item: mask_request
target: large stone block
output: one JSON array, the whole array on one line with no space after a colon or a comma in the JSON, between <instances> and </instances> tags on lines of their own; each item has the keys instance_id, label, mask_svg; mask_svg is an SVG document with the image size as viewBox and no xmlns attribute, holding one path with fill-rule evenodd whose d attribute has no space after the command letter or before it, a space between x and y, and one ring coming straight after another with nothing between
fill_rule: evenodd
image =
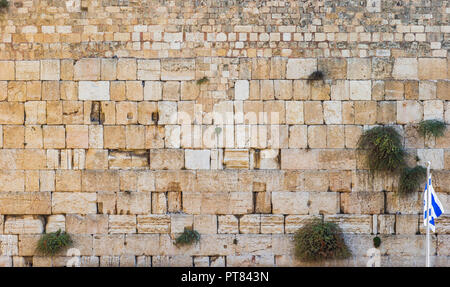
<instances>
[{"instance_id":1,"label":"large stone block","mask_svg":"<svg viewBox=\"0 0 450 287\"><path fill-rule=\"evenodd\" d=\"M31 216L10 216L6 217L4 227L4 234L39 234L43 232L44 228L42 218L35 216Z\"/></svg>"},{"instance_id":2,"label":"large stone block","mask_svg":"<svg viewBox=\"0 0 450 287\"><path fill-rule=\"evenodd\" d=\"M106 101L110 100L109 86L109 82L107 81L95 81L97 82L89 81L80 81L79 84L78 92L79 92L78 96L79 100L102 101Z\"/></svg>"},{"instance_id":3,"label":"large stone block","mask_svg":"<svg viewBox=\"0 0 450 287\"><path fill-rule=\"evenodd\" d=\"M397 79L417 79L418 77L418 62L416 58L396 58L394 64L393 70L392 72L392 76Z\"/></svg>"},{"instance_id":4,"label":"large stone block","mask_svg":"<svg viewBox=\"0 0 450 287\"><path fill-rule=\"evenodd\" d=\"M24 104L20 103L4 102L0 102L0 124L23 124L24 122Z\"/></svg>"},{"instance_id":5,"label":"large stone block","mask_svg":"<svg viewBox=\"0 0 450 287\"><path fill-rule=\"evenodd\" d=\"M235 84L235 95L234 99L237 100L247 100L249 97L249 81L245 80L237 80Z\"/></svg>"},{"instance_id":6,"label":"large stone block","mask_svg":"<svg viewBox=\"0 0 450 287\"><path fill-rule=\"evenodd\" d=\"M150 149L150 169L169 170L173 170L182 169L184 166L184 151L177 149Z\"/></svg>"},{"instance_id":7,"label":"large stone block","mask_svg":"<svg viewBox=\"0 0 450 287\"><path fill-rule=\"evenodd\" d=\"M40 76L40 62L38 61L16 61L16 68L15 66L16 77L15 75L16 80L39 80Z\"/></svg>"},{"instance_id":8,"label":"large stone block","mask_svg":"<svg viewBox=\"0 0 450 287\"><path fill-rule=\"evenodd\" d=\"M13 61L0 61L0 80L14 80L15 78L15 62Z\"/></svg>"},{"instance_id":9,"label":"large stone block","mask_svg":"<svg viewBox=\"0 0 450 287\"><path fill-rule=\"evenodd\" d=\"M161 62L161 80L195 80L195 59L163 59Z\"/></svg>"},{"instance_id":10,"label":"large stone block","mask_svg":"<svg viewBox=\"0 0 450 287\"><path fill-rule=\"evenodd\" d=\"M315 59L288 59L286 77L288 79L307 79L317 68L317 60Z\"/></svg>"},{"instance_id":11,"label":"large stone block","mask_svg":"<svg viewBox=\"0 0 450 287\"><path fill-rule=\"evenodd\" d=\"M97 193L73 192L54 192L52 196L52 213L58 214L63 213L77 213L82 214L97 213L97 203L96 205Z\"/></svg>"},{"instance_id":12,"label":"large stone block","mask_svg":"<svg viewBox=\"0 0 450 287\"><path fill-rule=\"evenodd\" d=\"M73 234L97 234L108 233L108 215L104 214L88 214L84 215L74 214L66 214L66 232Z\"/></svg>"},{"instance_id":13,"label":"large stone block","mask_svg":"<svg viewBox=\"0 0 450 287\"><path fill-rule=\"evenodd\" d=\"M137 229L138 233L170 233L170 224L171 220L169 215L138 215L137 218Z\"/></svg>"},{"instance_id":14,"label":"large stone block","mask_svg":"<svg viewBox=\"0 0 450 287\"><path fill-rule=\"evenodd\" d=\"M359 214L377 214L384 213L384 194L381 192L371 192L359 191L361 192L341 193L341 208L344 213Z\"/></svg>"},{"instance_id":15,"label":"large stone block","mask_svg":"<svg viewBox=\"0 0 450 287\"><path fill-rule=\"evenodd\" d=\"M136 233L136 216L134 215L109 215L108 229L110 234L119 233Z\"/></svg>"},{"instance_id":16,"label":"large stone block","mask_svg":"<svg viewBox=\"0 0 450 287\"><path fill-rule=\"evenodd\" d=\"M310 194L307 192L272 192L272 204L273 208L272 212L275 214L308 214L309 210L309 206L308 203L310 199Z\"/></svg>"},{"instance_id":17,"label":"large stone block","mask_svg":"<svg viewBox=\"0 0 450 287\"><path fill-rule=\"evenodd\" d=\"M91 58L87 59L81 59L77 61L76 62L73 69L74 76L74 80L81 80L81 81L85 80L96 81L100 80L101 62L99 58Z\"/></svg>"},{"instance_id":18,"label":"large stone block","mask_svg":"<svg viewBox=\"0 0 450 287\"><path fill-rule=\"evenodd\" d=\"M337 224L341 228L344 233L355 233L370 234L372 231L372 216L368 215L361 215L339 214L333 215L325 215L324 220L332 222Z\"/></svg>"},{"instance_id":19,"label":"large stone block","mask_svg":"<svg viewBox=\"0 0 450 287\"><path fill-rule=\"evenodd\" d=\"M210 151L208 150L185 150L185 165L186 169L210 169Z\"/></svg>"},{"instance_id":20,"label":"large stone block","mask_svg":"<svg viewBox=\"0 0 450 287\"><path fill-rule=\"evenodd\" d=\"M60 61L58 60L41 60L40 62L40 66L41 80L60 80Z\"/></svg>"},{"instance_id":21,"label":"large stone block","mask_svg":"<svg viewBox=\"0 0 450 287\"><path fill-rule=\"evenodd\" d=\"M281 149L281 169L317 169L319 166L319 150L293 149Z\"/></svg>"},{"instance_id":22,"label":"large stone block","mask_svg":"<svg viewBox=\"0 0 450 287\"><path fill-rule=\"evenodd\" d=\"M16 215L31 214L51 214L51 196L50 192L0 192L0 214L12 214Z\"/></svg>"},{"instance_id":23,"label":"large stone block","mask_svg":"<svg viewBox=\"0 0 450 287\"><path fill-rule=\"evenodd\" d=\"M137 60L137 79L140 80L159 80L160 78L160 71L161 67L160 62L159 60Z\"/></svg>"},{"instance_id":24,"label":"large stone block","mask_svg":"<svg viewBox=\"0 0 450 287\"><path fill-rule=\"evenodd\" d=\"M447 58L419 58L418 67L418 73L419 79L424 80L443 80L448 79L447 70Z\"/></svg>"}]
</instances>

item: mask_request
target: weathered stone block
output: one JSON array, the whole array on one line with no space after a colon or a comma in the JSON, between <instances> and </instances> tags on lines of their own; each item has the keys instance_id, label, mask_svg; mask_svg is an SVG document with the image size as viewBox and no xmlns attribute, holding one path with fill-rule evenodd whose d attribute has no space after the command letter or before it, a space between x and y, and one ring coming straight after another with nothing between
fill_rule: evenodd
<instances>
[{"instance_id":1,"label":"weathered stone block","mask_svg":"<svg viewBox=\"0 0 450 287\"><path fill-rule=\"evenodd\" d=\"M392 72L392 76L397 79L417 79L418 77L418 63L417 59L413 58L396 58L394 64L393 70Z\"/></svg>"},{"instance_id":2,"label":"weathered stone block","mask_svg":"<svg viewBox=\"0 0 450 287\"><path fill-rule=\"evenodd\" d=\"M44 228L42 218L35 216L7 216L5 220L4 227L4 234L39 234L43 232Z\"/></svg>"},{"instance_id":3,"label":"weathered stone block","mask_svg":"<svg viewBox=\"0 0 450 287\"><path fill-rule=\"evenodd\" d=\"M310 75L312 73L317 70L317 60L315 59L288 59L286 77L288 79L307 79Z\"/></svg>"},{"instance_id":4,"label":"weathered stone block","mask_svg":"<svg viewBox=\"0 0 450 287\"><path fill-rule=\"evenodd\" d=\"M0 80L14 80L15 78L15 68L14 61L0 61Z\"/></svg>"},{"instance_id":5,"label":"weathered stone block","mask_svg":"<svg viewBox=\"0 0 450 287\"><path fill-rule=\"evenodd\" d=\"M0 214L15 214L19 215L26 214L51 214L51 197L50 192L0 192Z\"/></svg>"},{"instance_id":6,"label":"weathered stone block","mask_svg":"<svg viewBox=\"0 0 450 287\"><path fill-rule=\"evenodd\" d=\"M195 59L163 59L161 62L161 80L195 80Z\"/></svg>"},{"instance_id":7,"label":"weathered stone block","mask_svg":"<svg viewBox=\"0 0 450 287\"><path fill-rule=\"evenodd\" d=\"M136 216L134 215L109 215L109 222L108 220L109 232L110 234L119 233L136 233Z\"/></svg>"},{"instance_id":8,"label":"weathered stone block","mask_svg":"<svg viewBox=\"0 0 450 287\"><path fill-rule=\"evenodd\" d=\"M40 69L41 77L40 75L41 80L60 80L60 61L58 60L41 60L40 63Z\"/></svg>"},{"instance_id":9,"label":"weathered stone block","mask_svg":"<svg viewBox=\"0 0 450 287\"><path fill-rule=\"evenodd\" d=\"M73 193L63 192L55 192L52 196L52 212L56 214L61 213L79 213L81 214L96 213L97 209L96 201L97 197L96 193L72 192Z\"/></svg>"},{"instance_id":10,"label":"weathered stone block","mask_svg":"<svg viewBox=\"0 0 450 287\"><path fill-rule=\"evenodd\" d=\"M73 67L73 74L74 80L79 80L83 81L85 80L96 81L100 80L101 63L100 59L92 58L88 58L90 59L81 59L77 61Z\"/></svg>"},{"instance_id":11,"label":"weathered stone block","mask_svg":"<svg viewBox=\"0 0 450 287\"><path fill-rule=\"evenodd\" d=\"M383 193L379 192L368 192L360 191L362 192L341 193L341 208L344 213L363 214L378 214L384 212L384 197Z\"/></svg>"},{"instance_id":12,"label":"weathered stone block","mask_svg":"<svg viewBox=\"0 0 450 287\"><path fill-rule=\"evenodd\" d=\"M372 216L368 215L356 215L338 214L333 215L325 215L324 220L335 223L341 228L344 233L355 233L370 234L372 231Z\"/></svg>"},{"instance_id":13,"label":"weathered stone block","mask_svg":"<svg viewBox=\"0 0 450 287\"><path fill-rule=\"evenodd\" d=\"M107 81L95 81L97 82L89 81L80 81L79 84L78 93L79 91L78 96L79 100L102 101L106 101L110 100L109 86L109 82Z\"/></svg>"},{"instance_id":14,"label":"weathered stone block","mask_svg":"<svg viewBox=\"0 0 450 287\"><path fill-rule=\"evenodd\" d=\"M272 212L275 214L308 214L309 210L308 202L309 200L309 192L272 192L272 204L273 208Z\"/></svg>"},{"instance_id":15,"label":"weathered stone block","mask_svg":"<svg viewBox=\"0 0 450 287\"><path fill-rule=\"evenodd\" d=\"M15 72L16 74L15 79L18 80L39 80L40 76L40 62L38 61L16 61L15 64Z\"/></svg>"},{"instance_id":16,"label":"weathered stone block","mask_svg":"<svg viewBox=\"0 0 450 287\"><path fill-rule=\"evenodd\" d=\"M117 79L120 80L136 80L137 74L137 64L136 59L128 58L120 58L117 63Z\"/></svg>"},{"instance_id":17,"label":"weathered stone block","mask_svg":"<svg viewBox=\"0 0 450 287\"><path fill-rule=\"evenodd\" d=\"M170 224L171 220L169 215L138 215L137 218L137 229L138 233L169 233L170 231Z\"/></svg>"},{"instance_id":18,"label":"weathered stone block","mask_svg":"<svg viewBox=\"0 0 450 287\"><path fill-rule=\"evenodd\" d=\"M210 151L208 150L185 150L185 165L186 169L210 169Z\"/></svg>"},{"instance_id":19,"label":"weathered stone block","mask_svg":"<svg viewBox=\"0 0 450 287\"><path fill-rule=\"evenodd\" d=\"M236 216L232 215L225 215L221 216L218 216L218 233L232 233L236 234L239 233L239 228L238 219Z\"/></svg>"}]
</instances>

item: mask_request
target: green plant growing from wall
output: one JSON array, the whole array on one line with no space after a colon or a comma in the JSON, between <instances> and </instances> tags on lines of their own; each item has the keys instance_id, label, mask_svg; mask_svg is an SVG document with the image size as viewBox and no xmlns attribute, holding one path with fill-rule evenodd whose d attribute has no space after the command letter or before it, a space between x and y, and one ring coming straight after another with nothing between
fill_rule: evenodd
<instances>
[{"instance_id":1,"label":"green plant growing from wall","mask_svg":"<svg viewBox=\"0 0 450 287\"><path fill-rule=\"evenodd\" d=\"M60 230L50 233L43 234L39 240L37 244L37 251L42 254L48 256L52 256L67 247L71 246L73 242L69 234Z\"/></svg>"},{"instance_id":2,"label":"green plant growing from wall","mask_svg":"<svg viewBox=\"0 0 450 287\"><path fill-rule=\"evenodd\" d=\"M341 229L334 223L330 222L325 222L320 219L313 219L302 227L297 231L294 238L295 244L295 257L303 261L319 261L329 259L342 259L350 257L351 253L344 240Z\"/></svg>"},{"instance_id":3,"label":"green plant growing from wall","mask_svg":"<svg viewBox=\"0 0 450 287\"><path fill-rule=\"evenodd\" d=\"M9 6L9 2L6 0L0 0L0 9L8 8Z\"/></svg>"},{"instance_id":4,"label":"green plant growing from wall","mask_svg":"<svg viewBox=\"0 0 450 287\"><path fill-rule=\"evenodd\" d=\"M443 122L439 120L424 120L419 123L418 128L419 134L425 138L429 138L433 136L435 137L439 137L443 136L446 129L446 124Z\"/></svg>"},{"instance_id":5,"label":"green plant growing from wall","mask_svg":"<svg viewBox=\"0 0 450 287\"><path fill-rule=\"evenodd\" d=\"M200 239L200 234L196 231L192 229L188 228L184 228L184 232L177 237L175 241L175 244L181 246L186 245L190 245L199 241Z\"/></svg>"},{"instance_id":6,"label":"green plant growing from wall","mask_svg":"<svg viewBox=\"0 0 450 287\"><path fill-rule=\"evenodd\" d=\"M196 81L197 85L200 85L205 84L209 82L209 80L205 75L203 78L199 79Z\"/></svg>"},{"instance_id":7,"label":"green plant growing from wall","mask_svg":"<svg viewBox=\"0 0 450 287\"><path fill-rule=\"evenodd\" d=\"M381 241L380 237L377 236L373 238L373 244L375 248L377 248L381 245Z\"/></svg>"},{"instance_id":8,"label":"green plant growing from wall","mask_svg":"<svg viewBox=\"0 0 450 287\"><path fill-rule=\"evenodd\" d=\"M396 171L405 166L405 158L406 154L402 144L402 138L398 132L392 127L386 126L379 126L366 131L362 134L358 142L358 148L367 152L367 156L369 168L372 171L389 171L391 172Z\"/></svg>"},{"instance_id":9,"label":"green plant growing from wall","mask_svg":"<svg viewBox=\"0 0 450 287\"><path fill-rule=\"evenodd\" d=\"M398 190L401 194L405 194L405 193L417 191L422 183L425 181L426 175L426 170L427 169L422 166L416 166L413 168L405 167L402 171L400 175L399 187Z\"/></svg>"}]
</instances>

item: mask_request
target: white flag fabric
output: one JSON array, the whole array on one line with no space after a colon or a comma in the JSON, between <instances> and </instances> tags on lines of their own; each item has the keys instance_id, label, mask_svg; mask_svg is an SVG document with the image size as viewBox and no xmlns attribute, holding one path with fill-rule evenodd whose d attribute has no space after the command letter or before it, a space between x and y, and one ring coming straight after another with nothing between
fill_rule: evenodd
<instances>
[{"instance_id":1,"label":"white flag fabric","mask_svg":"<svg viewBox=\"0 0 450 287\"><path fill-rule=\"evenodd\" d=\"M439 200L436 194L432 185L431 177L431 173L427 181L424 192L424 226L428 225L427 224L426 219L427 221L427 215L429 212L429 226L432 231L435 232L435 219L439 217L441 214L445 212L442 204ZM427 190L429 190L431 194L431 197L430 208L427 212L427 200L428 202L427 194Z\"/></svg>"}]
</instances>

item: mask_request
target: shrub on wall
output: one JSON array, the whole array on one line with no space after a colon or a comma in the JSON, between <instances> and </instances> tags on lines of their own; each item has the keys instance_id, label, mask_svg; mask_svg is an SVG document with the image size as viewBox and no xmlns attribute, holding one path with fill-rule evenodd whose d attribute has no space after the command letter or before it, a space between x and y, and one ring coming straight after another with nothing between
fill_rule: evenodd
<instances>
[{"instance_id":1,"label":"shrub on wall","mask_svg":"<svg viewBox=\"0 0 450 287\"><path fill-rule=\"evenodd\" d=\"M50 233L43 234L39 240L37 246L37 252L47 256L52 256L67 247L71 246L73 242L69 234L60 230Z\"/></svg>"},{"instance_id":2,"label":"shrub on wall","mask_svg":"<svg viewBox=\"0 0 450 287\"><path fill-rule=\"evenodd\" d=\"M320 219L314 219L306 224L295 233L295 255L299 260L306 261L317 261L329 259L342 259L350 257L351 253L344 240L341 229L334 223L329 222L325 222Z\"/></svg>"},{"instance_id":3,"label":"shrub on wall","mask_svg":"<svg viewBox=\"0 0 450 287\"><path fill-rule=\"evenodd\" d=\"M184 228L184 232L177 237L175 243L177 245L181 245L179 246L186 245L190 245L200 240L200 234L196 231L188 228Z\"/></svg>"},{"instance_id":4,"label":"shrub on wall","mask_svg":"<svg viewBox=\"0 0 450 287\"><path fill-rule=\"evenodd\" d=\"M379 170L390 171L395 171L404 166L406 153L403 148L402 142L402 138L398 132L392 127L386 126L379 126L366 131L360 137L358 144L358 148L367 152L368 162L370 170L375 171Z\"/></svg>"},{"instance_id":5,"label":"shrub on wall","mask_svg":"<svg viewBox=\"0 0 450 287\"><path fill-rule=\"evenodd\" d=\"M426 170L427 169L422 166L417 166L413 168L405 167L402 171L400 176L399 187L398 189L400 193L404 193L417 191L426 178Z\"/></svg>"},{"instance_id":6,"label":"shrub on wall","mask_svg":"<svg viewBox=\"0 0 450 287\"><path fill-rule=\"evenodd\" d=\"M446 129L446 124L443 122L439 120L426 120L420 122L418 128L419 133L424 137L427 138L433 137L431 136L438 137L443 136Z\"/></svg>"},{"instance_id":7,"label":"shrub on wall","mask_svg":"<svg viewBox=\"0 0 450 287\"><path fill-rule=\"evenodd\" d=\"M4 8L8 8L9 6L9 2L6 0L0 0L0 9Z\"/></svg>"}]
</instances>

